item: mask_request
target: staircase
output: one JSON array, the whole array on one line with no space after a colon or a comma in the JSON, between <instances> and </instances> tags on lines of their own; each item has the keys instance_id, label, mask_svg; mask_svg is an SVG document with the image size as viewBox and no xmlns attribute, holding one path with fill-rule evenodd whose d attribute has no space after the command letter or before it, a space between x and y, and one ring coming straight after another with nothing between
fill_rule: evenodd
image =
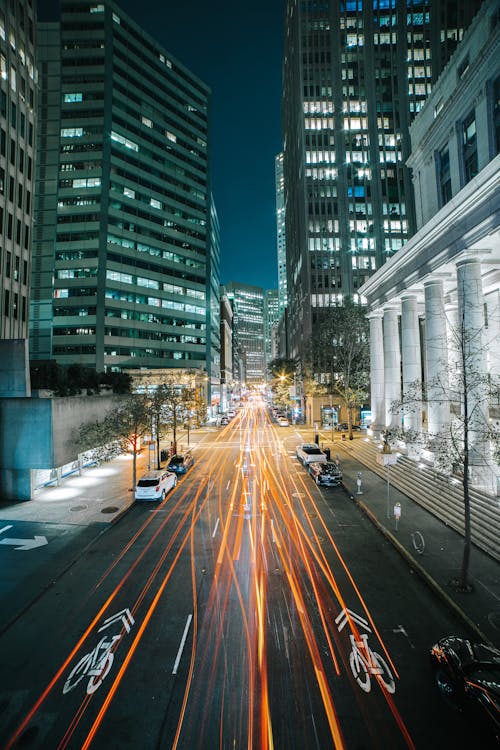
<instances>
[{"instance_id":1,"label":"staircase","mask_svg":"<svg viewBox=\"0 0 500 750\"><path fill-rule=\"evenodd\" d=\"M403 455L398 456L397 464L390 466L390 483L400 491L462 535L464 531L463 488L461 483L455 479L440 474L428 466L419 464ZM471 510L471 525L472 543L500 562L500 499L470 488ZM358 439L341 446L380 477L387 478L387 469L376 460L381 450L372 442Z\"/></svg>"}]
</instances>

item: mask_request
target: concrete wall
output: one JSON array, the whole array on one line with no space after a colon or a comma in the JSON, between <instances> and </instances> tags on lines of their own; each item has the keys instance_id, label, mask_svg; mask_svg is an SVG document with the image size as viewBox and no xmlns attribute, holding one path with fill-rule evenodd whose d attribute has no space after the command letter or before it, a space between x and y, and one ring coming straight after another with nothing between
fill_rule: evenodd
<instances>
[{"instance_id":1,"label":"concrete wall","mask_svg":"<svg viewBox=\"0 0 500 750\"><path fill-rule=\"evenodd\" d=\"M76 443L80 427L84 423L99 421L109 412L124 400L124 396L110 395L102 395L100 396L77 396L51 399L52 407L53 442L54 446L54 462L51 466L60 466L76 459L78 454Z\"/></svg>"},{"instance_id":2,"label":"concrete wall","mask_svg":"<svg viewBox=\"0 0 500 750\"><path fill-rule=\"evenodd\" d=\"M0 340L0 398L30 396L30 382L28 353L28 343L26 339L8 339L4 340Z\"/></svg>"},{"instance_id":3,"label":"concrete wall","mask_svg":"<svg viewBox=\"0 0 500 750\"><path fill-rule=\"evenodd\" d=\"M30 500L32 496L32 483L31 470L36 469L49 469L56 468L77 459L79 453L76 441L81 424L99 420L123 400L124 396L105 395L59 398L0 398L0 500L13 502Z\"/></svg>"}]
</instances>

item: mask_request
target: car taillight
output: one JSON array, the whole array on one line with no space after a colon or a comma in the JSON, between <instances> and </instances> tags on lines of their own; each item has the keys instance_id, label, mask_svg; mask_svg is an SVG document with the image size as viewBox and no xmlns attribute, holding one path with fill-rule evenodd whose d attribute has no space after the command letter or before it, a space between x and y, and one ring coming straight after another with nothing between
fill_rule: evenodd
<instances>
[{"instance_id":1,"label":"car taillight","mask_svg":"<svg viewBox=\"0 0 500 750\"><path fill-rule=\"evenodd\" d=\"M156 492L158 492L160 488L160 485L157 485L155 489Z\"/></svg>"}]
</instances>

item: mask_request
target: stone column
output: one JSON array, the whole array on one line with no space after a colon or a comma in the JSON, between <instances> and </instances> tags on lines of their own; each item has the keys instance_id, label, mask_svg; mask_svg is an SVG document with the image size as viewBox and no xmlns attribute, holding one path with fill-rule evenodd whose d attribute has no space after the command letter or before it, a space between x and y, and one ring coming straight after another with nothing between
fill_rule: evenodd
<instances>
[{"instance_id":1,"label":"stone column","mask_svg":"<svg viewBox=\"0 0 500 750\"><path fill-rule=\"evenodd\" d=\"M500 376L500 290L496 290L485 297L487 316L487 321L486 338L488 367L490 374L498 379Z\"/></svg>"},{"instance_id":2,"label":"stone column","mask_svg":"<svg viewBox=\"0 0 500 750\"><path fill-rule=\"evenodd\" d=\"M489 447L485 432L488 426L489 412L487 376L487 361L485 339L484 299L482 290L481 265L477 259L469 259L457 263L458 314L461 333L461 346L463 351L464 376L461 389L467 393L467 414L463 414L468 426L469 457L473 482L477 483L479 477L474 477L474 467L484 466L488 463Z\"/></svg>"},{"instance_id":3,"label":"stone column","mask_svg":"<svg viewBox=\"0 0 500 750\"><path fill-rule=\"evenodd\" d=\"M422 424L421 379L421 359L420 338L417 297L413 295L404 295L402 299L401 330L402 371L403 379L403 397L407 404L403 409L404 428L421 432Z\"/></svg>"},{"instance_id":4,"label":"stone column","mask_svg":"<svg viewBox=\"0 0 500 750\"><path fill-rule=\"evenodd\" d=\"M369 316L370 328L370 333L371 399L372 425L374 430L382 430L385 426L384 374L384 359L383 340L382 317L375 314Z\"/></svg>"},{"instance_id":5,"label":"stone column","mask_svg":"<svg viewBox=\"0 0 500 750\"><path fill-rule=\"evenodd\" d=\"M446 305L447 338L448 342L448 352L449 396L450 404L454 403L456 408L458 408L461 400L460 385L462 380L461 369L460 338L460 330L458 312L458 303Z\"/></svg>"},{"instance_id":6,"label":"stone column","mask_svg":"<svg viewBox=\"0 0 500 750\"><path fill-rule=\"evenodd\" d=\"M450 413L448 395L448 363L446 318L444 304L443 281L436 279L424 283L425 302L426 338L425 342L427 371L426 376L427 402L427 416L428 434L430 438L449 427Z\"/></svg>"},{"instance_id":7,"label":"stone column","mask_svg":"<svg viewBox=\"0 0 500 750\"><path fill-rule=\"evenodd\" d=\"M391 408L392 402L401 400L401 363L398 322L398 313L396 309L392 308L384 309L383 328L384 379L385 421L385 426L392 428L399 427L401 422L399 413L392 413Z\"/></svg>"}]
</instances>

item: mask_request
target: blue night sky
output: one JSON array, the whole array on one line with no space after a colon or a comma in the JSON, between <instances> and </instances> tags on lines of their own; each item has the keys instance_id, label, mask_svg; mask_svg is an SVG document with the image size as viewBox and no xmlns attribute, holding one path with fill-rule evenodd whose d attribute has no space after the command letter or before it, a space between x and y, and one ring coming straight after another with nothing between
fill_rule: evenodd
<instances>
[{"instance_id":1,"label":"blue night sky","mask_svg":"<svg viewBox=\"0 0 500 750\"><path fill-rule=\"evenodd\" d=\"M269 288L277 288L276 232L274 158L281 148L281 70L284 28L284 0L253 0L249 3L237 3L223 0L118 0L118 5L170 53L207 84L212 90L211 142L212 146L212 187L221 227L221 283L236 281ZM38 20L57 20L58 4L56 0L38 0Z\"/></svg>"}]
</instances>

